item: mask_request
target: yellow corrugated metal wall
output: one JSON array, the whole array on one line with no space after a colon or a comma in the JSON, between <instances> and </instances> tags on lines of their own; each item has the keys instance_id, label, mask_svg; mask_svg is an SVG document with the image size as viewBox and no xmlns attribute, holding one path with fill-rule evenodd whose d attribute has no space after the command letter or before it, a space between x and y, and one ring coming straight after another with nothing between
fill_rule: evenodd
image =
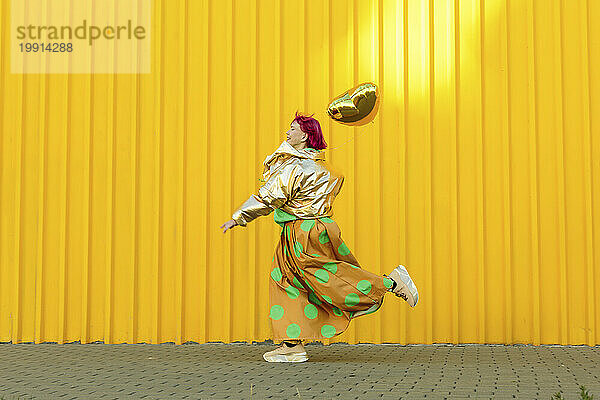
<instances>
[{"instance_id":1,"label":"yellow corrugated metal wall","mask_svg":"<svg viewBox=\"0 0 600 400\"><path fill-rule=\"evenodd\" d=\"M280 144L296 109L316 114L331 149L325 155L347 178L333 212L346 241L365 269L386 274L399 263L406 264L420 291L420 302L414 309L390 294L380 312L354 320L348 331L329 342L599 344L600 338L600 119L600 13L600 0L218 0L153 0L151 75L10 74L8 0L1 0L0 159L0 341L140 343L268 340L270 336L268 285L270 263L280 228L268 216L223 234L219 227L260 184L261 161ZM331 98L365 80L379 84L383 100L374 124L352 128L331 122L324 112Z\"/></svg>"}]
</instances>

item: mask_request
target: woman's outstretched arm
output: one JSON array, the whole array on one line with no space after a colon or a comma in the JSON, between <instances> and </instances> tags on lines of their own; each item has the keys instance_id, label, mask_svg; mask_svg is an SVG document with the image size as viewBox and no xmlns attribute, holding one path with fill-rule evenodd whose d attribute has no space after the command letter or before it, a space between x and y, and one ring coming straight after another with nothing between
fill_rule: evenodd
<instances>
[{"instance_id":1,"label":"woman's outstretched arm","mask_svg":"<svg viewBox=\"0 0 600 400\"><path fill-rule=\"evenodd\" d=\"M250 222L258 217L268 215L276 209L281 208L292 196L294 184L296 183L299 172L299 167L290 164L284 168L281 172L275 173L270 177L264 185L260 187L257 194L253 194L239 207L233 212L232 219L236 224L244 227Z\"/></svg>"}]
</instances>

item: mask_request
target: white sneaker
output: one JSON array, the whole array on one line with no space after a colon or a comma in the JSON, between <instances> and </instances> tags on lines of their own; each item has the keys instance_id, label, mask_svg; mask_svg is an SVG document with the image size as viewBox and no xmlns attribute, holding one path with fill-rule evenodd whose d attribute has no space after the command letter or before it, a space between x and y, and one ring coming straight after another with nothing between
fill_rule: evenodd
<instances>
[{"instance_id":1,"label":"white sneaker","mask_svg":"<svg viewBox=\"0 0 600 400\"><path fill-rule=\"evenodd\" d=\"M283 344L275 350L264 353L263 356L264 359L269 362L303 362L308 360L307 354L303 346L299 344L293 347L289 347Z\"/></svg>"},{"instance_id":2,"label":"white sneaker","mask_svg":"<svg viewBox=\"0 0 600 400\"><path fill-rule=\"evenodd\" d=\"M400 265L392 271L389 275L383 275L389 278L396 282L396 287L392 292L397 296L402 298L407 301L410 306L412 307L416 306L419 297L417 289L407 270L403 265Z\"/></svg>"}]
</instances>

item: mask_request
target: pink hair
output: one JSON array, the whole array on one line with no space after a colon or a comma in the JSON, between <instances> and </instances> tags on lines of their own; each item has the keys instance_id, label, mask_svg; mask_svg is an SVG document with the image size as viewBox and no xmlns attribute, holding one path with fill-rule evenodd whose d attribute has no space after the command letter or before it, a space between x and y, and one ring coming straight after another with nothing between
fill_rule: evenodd
<instances>
[{"instance_id":1,"label":"pink hair","mask_svg":"<svg viewBox=\"0 0 600 400\"><path fill-rule=\"evenodd\" d=\"M296 110L295 119L291 122L297 122L303 132L307 133L307 146L314 149L321 150L326 148L327 144L324 139L320 125L318 121L311 116L307 116L299 115Z\"/></svg>"}]
</instances>

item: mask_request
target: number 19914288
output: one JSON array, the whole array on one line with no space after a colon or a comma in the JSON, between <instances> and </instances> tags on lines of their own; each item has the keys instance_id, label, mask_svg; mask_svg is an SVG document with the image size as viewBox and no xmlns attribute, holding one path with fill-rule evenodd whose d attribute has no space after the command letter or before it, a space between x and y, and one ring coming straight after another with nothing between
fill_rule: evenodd
<instances>
[{"instance_id":1,"label":"number 19914288","mask_svg":"<svg viewBox=\"0 0 600 400\"><path fill-rule=\"evenodd\" d=\"M56 43L58 42L50 43L37 43L19 43L20 48L21 52L73 52L73 43Z\"/></svg>"}]
</instances>

